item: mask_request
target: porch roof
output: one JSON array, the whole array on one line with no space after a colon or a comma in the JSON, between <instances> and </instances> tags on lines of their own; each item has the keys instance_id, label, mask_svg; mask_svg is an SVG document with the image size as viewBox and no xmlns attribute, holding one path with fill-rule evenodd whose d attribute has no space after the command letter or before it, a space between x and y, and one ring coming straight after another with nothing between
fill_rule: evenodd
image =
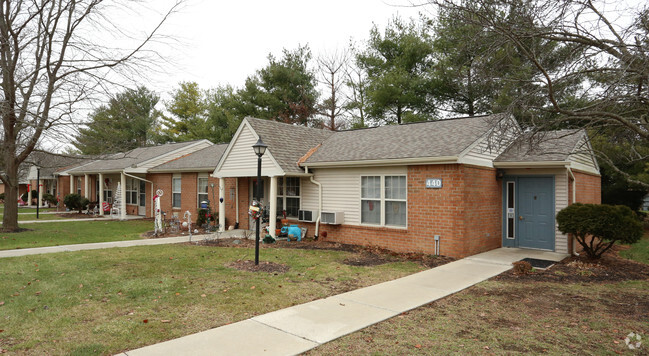
<instances>
[{"instance_id":1,"label":"porch roof","mask_svg":"<svg viewBox=\"0 0 649 356\"><path fill-rule=\"evenodd\" d=\"M229 144L216 144L170 161L149 169L149 172L164 172L199 171L210 172L214 170L222 156Z\"/></svg>"},{"instance_id":2,"label":"porch roof","mask_svg":"<svg viewBox=\"0 0 649 356\"><path fill-rule=\"evenodd\" d=\"M192 141L177 143L172 143L155 146L138 148L125 152L117 153L106 156L81 166L66 171L71 174L100 173L115 173L127 170L135 170L139 167L152 162L158 159L163 159L171 160L178 157L173 155L175 153L179 155L186 154L185 150L203 143L203 145L195 149L201 149L205 143L212 145L208 140L200 140L198 141Z\"/></svg>"},{"instance_id":3,"label":"porch roof","mask_svg":"<svg viewBox=\"0 0 649 356\"><path fill-rule=\"evenodd\" d=\"M579 147L580 143L584 140L586 133L582 130L566 130L534 132L523 135L513 142L500 156L495 159L495 162L568 162L570 155L580 150L586 150L587 147Z\"/></svg>"}]
</instances>

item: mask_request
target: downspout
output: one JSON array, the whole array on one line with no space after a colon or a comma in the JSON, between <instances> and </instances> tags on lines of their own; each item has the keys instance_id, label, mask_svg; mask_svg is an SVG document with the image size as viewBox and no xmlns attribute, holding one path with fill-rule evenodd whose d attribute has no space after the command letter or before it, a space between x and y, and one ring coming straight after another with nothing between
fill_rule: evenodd
<instances>
[{"instance_id":1,"label":"downspout","mask_svg":"<svg viewBox=\"0 0 649 356\"><path fill-rule=\"evenodd\" d=\"M151 192L153 198L154 193L153 188L154 190L154 184L153 182L140 177L134 176L127 173L124 173L124 175L129 177L133 178L147 182L151 184ZM153 217L155 216L154 205L155 204L151 204L151 216Z\"/></svg>"},{"instance_id":2,"label":"downspout","mask_svg":"<svg viewBox=\"0 0 649 356\"><path fill-rule=\"evenodd\" d=\"M570 167L567 168L569 174L572 179L572 204L576 203L576 179ZM573 255L578 256L579 256L579 253L577 253L576 248L576 239L577 238L573 237Z\"/></svg>"},{"instance_id":3,"label":"downspout","mask_svg":"<svg viewBox=\"0 0 649 356\"><path fill-rule=\"evenodd\" d=\"M236 217L235 221L237 226L239 226L239 182L238 184L239 178L237 177L235 177L235 196L236 194L235 201L235 210L236 212L235 217Z\"/></svg>"},{"instance_id":4,"label":"downspout","mask_svg":"<svg viewBox=\"0 0 649 356\"><path fill-rule=\"evenodd\" d=\"M322 207L322 185L314 179L313 175L310 176L310 181L314 184L318 186L319 196L318 211L318 215L315 224L315 234L314 239L318 240L317 239L319 235L319 225L321 217ZM308 170L308 166L305 166L305 173L309 174Z\"/></svg>"}]
</instances>

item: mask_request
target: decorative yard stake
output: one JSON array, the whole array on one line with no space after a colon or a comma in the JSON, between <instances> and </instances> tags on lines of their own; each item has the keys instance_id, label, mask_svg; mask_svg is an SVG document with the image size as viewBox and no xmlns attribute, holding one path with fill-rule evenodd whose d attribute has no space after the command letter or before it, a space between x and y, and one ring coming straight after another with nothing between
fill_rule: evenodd
<instances>
[{"instance_id":1,"label":"decorative yard stake","mask_svg":"<svg viewBox=\"0 0 649 356\"><path fill-rule=\"evenodd\" d=\"M191 222L191 213L190 211L186 211L184 214L183 219L184 217L187 221L182 225L187 225L189 233L189 242L191 242L192 235Z\"/></svg>"},{"instance_id":2,"label":"decorative yard stake","mask_svg":"<svg viewBox=\"0 0 649 356\"><path fill-rule=\"evenodd\" d=\"M163 196L163 190L159 189L158 189L155 196L153 197L154 205L155 218L154 221L154 235L157 236L161 233L163 232L162 217L162 213L160 207L160 197Z\"/></svg>"}]
</instances>

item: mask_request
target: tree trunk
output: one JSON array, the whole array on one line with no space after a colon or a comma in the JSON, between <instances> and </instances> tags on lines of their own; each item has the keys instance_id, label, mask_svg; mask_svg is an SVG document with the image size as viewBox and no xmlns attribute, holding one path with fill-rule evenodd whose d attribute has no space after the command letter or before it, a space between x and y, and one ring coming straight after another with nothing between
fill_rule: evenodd
<instances>
[{"instance_id":1,"label":"tree trunk","mask_svg":"<svg viewBox=\"0 0 649 356\"><path fill-rule=\"evenodd\" d=\"M17 204L19 187L18 170L18 166L15 162L14 157L7 155L5 157L6 166L5 164L5 173L6 175L4 183L5 187L5 198L2 231L7 232L12 232L18 230L18 209Z\"/></svg>"}]
</instances>

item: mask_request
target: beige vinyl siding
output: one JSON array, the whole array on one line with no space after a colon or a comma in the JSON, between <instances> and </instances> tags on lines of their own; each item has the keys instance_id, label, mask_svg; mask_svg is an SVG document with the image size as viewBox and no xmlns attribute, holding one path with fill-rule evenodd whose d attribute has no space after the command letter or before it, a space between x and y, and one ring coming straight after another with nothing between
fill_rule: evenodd
<instances>
[{"instance_id":1,"label":"beige vinyl siding","mask_svg":"<svg viewBox=\"0 0 649 356\"><path fill-rule=\"evenodd\" d=\"M599 174L598 168L594 160L594 156L592 155L592 151L585 138L583 138L576 147L574 153L570 155L569 160L571 163L571 168L578 170L587 172L595 174Z\"/></svg>"},{"instance_id":2,"label":"beige vinyl siding","mask_svg":"<svg viewBox=\"0 0 649 356\"><path fill-rule=\"evenodd\" d=\"M568 190L569 184L568 173L566 169L506 169L506 175L518 175L522 176L527 175L554 175L555 195L555 215L564 208L568 206L568 199L569 195ZM567 236L561 233L558 229L555 218L555 252L562 253L568 253L568 241Z\"/></svg>"},{"instance_id":3,"label":"beige vinyl siding","mask_svg":"<svg viewBox=\"0 0 649 356\"><path fill-rule=\"evenodd\" d=\"M257 172L257 157L254 152L252 147L258 140L248 125L244 125L239 135L230 150L217 175L222 177L245 176L256 176ZM270 157L272 153L268 149L262 159L262 176L284 175L280 168L278 168Z\"/></svg>"},{"instance_id":4,"label":"beige vinyl siding","mask_svg":"<svg viewBox=\"0 0 649 356\"><path fill-rule=\"evenodd\" d=\"M407 175L407 166L395 166L393 167L338 168L320 168L314 171L314 179L322 185L323 193L323 211L334 212L342 211L345 215L345 224L352 225L360 225L360 184L361 176L381 175ZM318 187L306 178L302 180L302 209L318 211Z\"/></svg>"},{"instance_id":5,"label":"beige vinyl siding","mask_svg":"<svg viewBox=\"0 0 649 356\"><path fill-rule=\"evenodd\" d=\"M465 154L461 157L460 162L463 163L493 167L493 160L497 157L509 146L516 136L516 127L512 125L507 125L504 127L495 129L479 139L475 145Z\"/></svg>"}]
</instances>

